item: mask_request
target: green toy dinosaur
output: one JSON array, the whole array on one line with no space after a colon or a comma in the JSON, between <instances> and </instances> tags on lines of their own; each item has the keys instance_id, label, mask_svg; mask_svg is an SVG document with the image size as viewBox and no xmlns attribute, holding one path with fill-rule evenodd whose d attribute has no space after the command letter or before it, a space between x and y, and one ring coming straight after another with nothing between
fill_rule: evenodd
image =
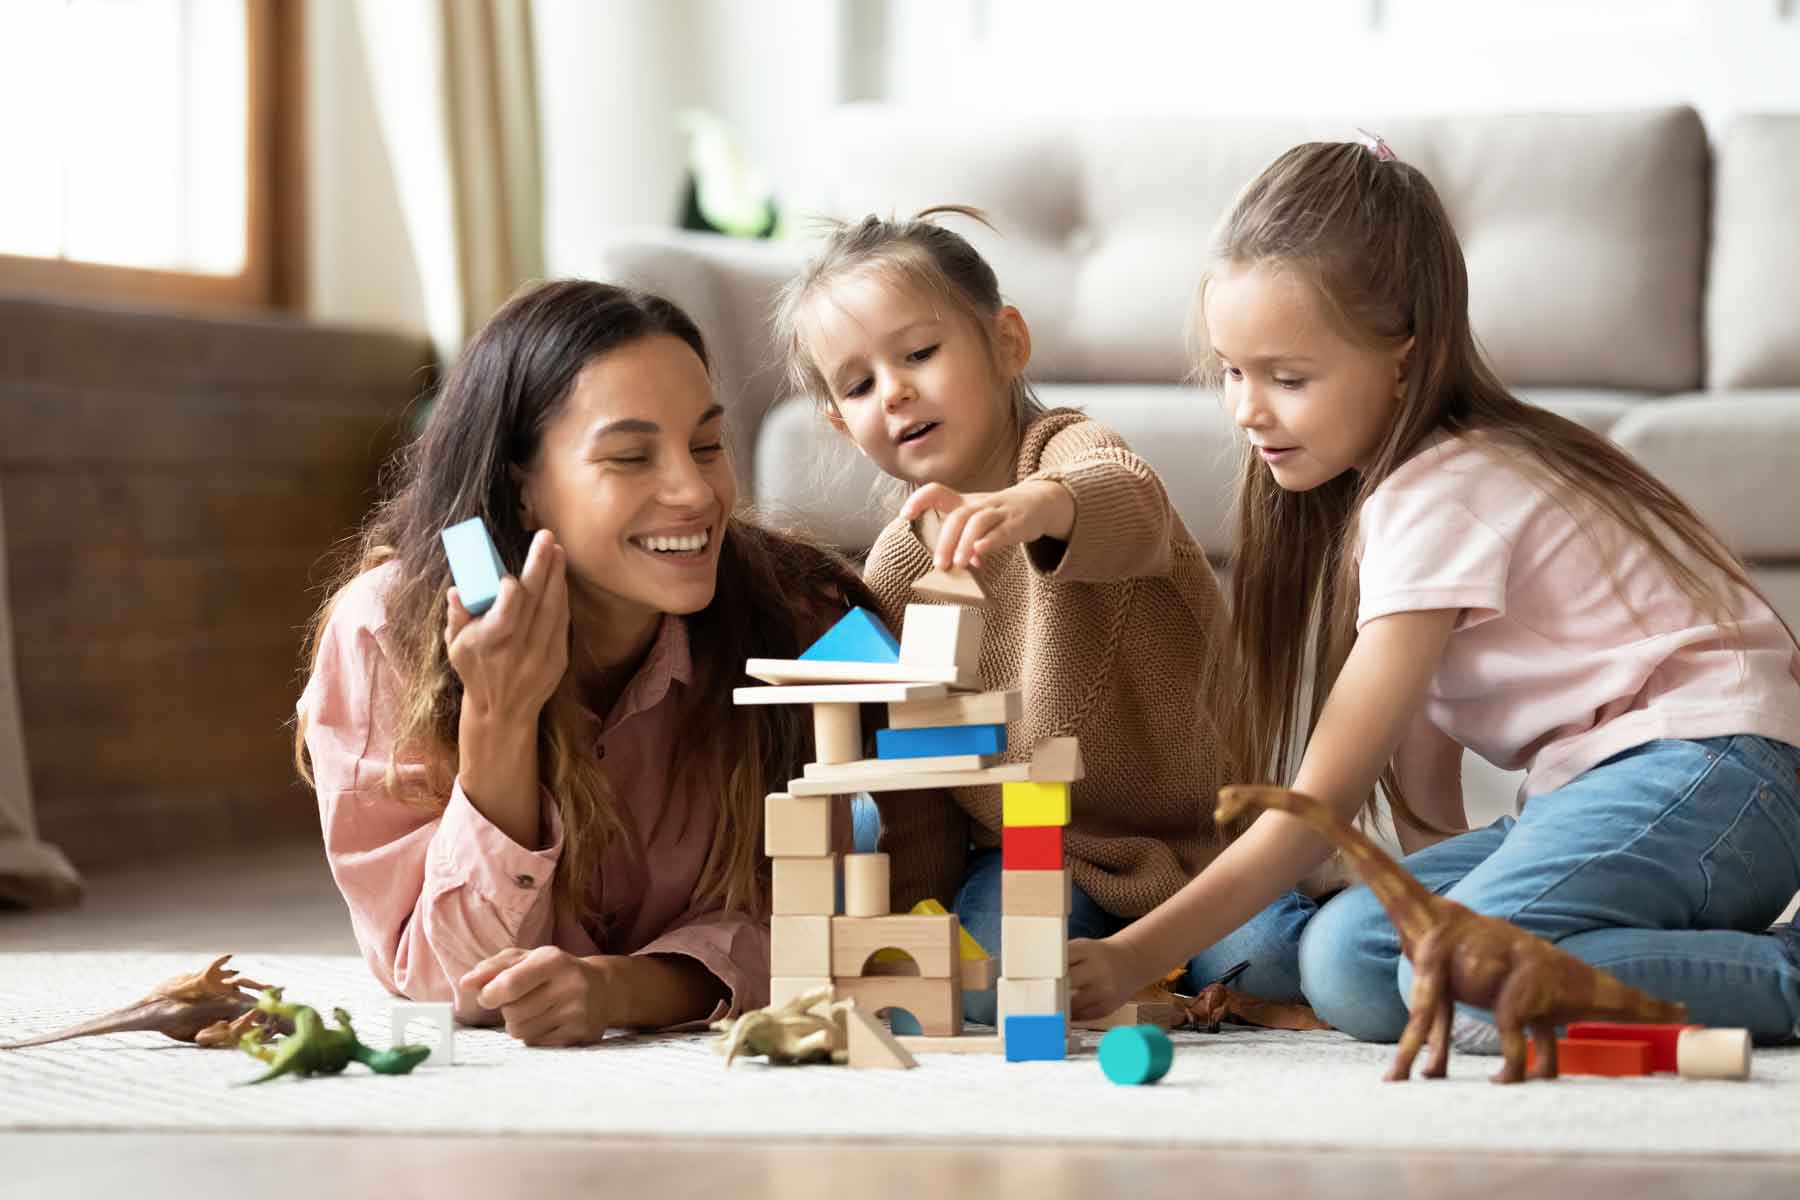
<instances>
[{"instance_id":1,"label":"green toy dinosaur","mask_svg":"<svg viewBox=\"0 0 1800 1200\"><path fill-rule=\"evenodd\" d=\"M282 988L272 987L264 989L255 1006L258 1011L292 1022L293 1032L268 1045L262 1028L255 1028L244 1034L239 1043L241 1049L269 1065L269 1071L245 1084L258 1084L283 1075L311 1076L341 1073L353 1060L364 1064L377 1074L405 1075L431 1054L431 1047L420 1045L401 1045L382 1051L363 1045L355 1035L349 1014L342 1008L332 1010L340 1029L327 1029L317 1010L307 1006L282 1002Z\"/></svg>"}]
</instances>

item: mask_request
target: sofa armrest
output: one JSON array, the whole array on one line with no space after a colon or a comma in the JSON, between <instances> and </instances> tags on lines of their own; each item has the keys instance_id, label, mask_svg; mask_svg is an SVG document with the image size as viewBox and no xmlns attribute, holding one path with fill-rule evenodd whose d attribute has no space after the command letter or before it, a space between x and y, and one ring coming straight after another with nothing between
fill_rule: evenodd
<instances>
[{"instance_id":1,"label":"sofa armrest","mask_svg":"<svg viewBox=\"0 0 1800 1200\"><path fill-rule=\"evenodd\" d=\"M711 355L718 394L729 413L727 437L745 500L757 497L756 448L763 420L779 393L782 365L771 338L771 319L778 290L805 265L805 249L798 244L729 238L720 235L668 230L649 230L620 237L601 246L585 275L657 293L681 306L699 324Z\"/></svg>"}]
</instances>

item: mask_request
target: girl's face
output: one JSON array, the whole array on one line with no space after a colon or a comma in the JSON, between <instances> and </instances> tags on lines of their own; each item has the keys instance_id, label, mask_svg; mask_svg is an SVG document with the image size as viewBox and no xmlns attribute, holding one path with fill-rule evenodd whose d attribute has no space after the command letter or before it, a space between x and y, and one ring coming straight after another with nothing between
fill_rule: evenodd
<instances>
[{"instance_id":1,"label":"girl's face","mask_svg":"<svg viewBox=\"0 0 1800 1200\"><path fill-rule=\"evenodd\" d=\"M1220 360L1227 409L1283 490L1312 490L1349 470L1361 469L1387 432L1399 398L1411 339L1394 348L1373 348L1346 340L1330 322L1313 287L1293 273L1270 265L1230 266L1223 269L1207 284L1203 308L1209 339Z\"/></svg>"},{"instance_id":2,"label":"girl's face","mask_svg":"<svg viewBox=\"0 0 1800 1200\"><path fill-rule=\"evenodd\" d=\"M963 491L991 485L997 462L1005 477L998 486L1011 482L1013 447L1004 444L1011 433L1010 386L1029 360L1029 333L1018 310L1006 306L996 315L993 353L981 327L960 312L941 312L931 299L877 271L860 271L836 281L811 302L802 325L804 346L828 383L833 409L828 418L887 474L914 484L940 482Z\"/></svg>"},{"instance_id":3,"label":"girl's face","mask_svg":"<svg viewBox=\"0 0 1800 1200\"><path fill-rule=\"evenodd\" d=\"M736 498L735 476L722 444L723 415L702 360L677 336L653 335L612 350L588 363L579 373L567 399L543 433L536 457L521 479L527 524L550 529L566 550L571 594L621 629L635 628L659 613L689 614L709 605L715 589L719 547Z\"/></svg>"}]
</instances>

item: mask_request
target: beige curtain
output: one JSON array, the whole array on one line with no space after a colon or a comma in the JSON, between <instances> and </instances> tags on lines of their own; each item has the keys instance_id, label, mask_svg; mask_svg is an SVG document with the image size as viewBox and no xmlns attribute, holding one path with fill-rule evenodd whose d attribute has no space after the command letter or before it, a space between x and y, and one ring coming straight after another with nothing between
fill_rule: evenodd
<instances>
[{"instance_id":1,"label":"beige curtain","mask_svg":"<svg viewBox=\"0 0 1800 1200\"><path fill-rule=\"evenodd\" d=\"M419 273L429 330L442 361L451 362L466 340L521 283L541 275L543 259L541 176L535 64L529 0L356 0L377 111Z\"/></svg>"},{"instance_id":2,"label":"beige curtain","mask_svg":"<svg viewBox=\"0 0 1800 1200\"><path fill-rule=\"evenodd\" d=\"M16 683L8 597L3 510L0 510L0 907L32 906L71 903L81 897L81 880L68 860L54 847L37 840Z\"/></svg>"}]
</instances>

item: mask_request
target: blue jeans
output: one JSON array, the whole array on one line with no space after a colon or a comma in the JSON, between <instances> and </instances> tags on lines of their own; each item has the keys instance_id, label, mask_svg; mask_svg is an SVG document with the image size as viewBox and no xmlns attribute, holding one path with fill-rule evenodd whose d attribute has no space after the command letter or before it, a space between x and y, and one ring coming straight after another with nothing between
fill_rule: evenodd
<instances>
[{"instance_id":1,"label":"blue jeans","mask_svg":"<svg viewBox=\"0 0 1800 1200\"><path fill-rule=\"evenodd\" d=\"M1800 1020L1800 965L1766 928L1800 889L1800 749L1746 734L1700 741L1659 740L1622 752L1557 790L1531 798L1520 815L1421 850L1404 862L1425 887L1485 914L1502 917L1659 998L1685 1003L1699 1024L1746 1028L1765 1043L1794 1036ZM1392 924L1367 887L1356 887L1329 901L1305 930L1300 947L1301 982L1320 1017L1363 1041L1395 1042L1407 1021L1411 974ZM1487 1020L1490 1014L1470 1008L1464 1014Z\"/></svg>"},{"instance_id":2,"label":"blue jeans","mask_svg":"<svg viewBox=\"0 0 1800 1200\"><path fill-rule=\"evenodd\" d=\"M1302 930L1317 908L1315 900L1292 891L1190 961L1184 988L1191 993L1216 980L1242 961L1252 964L1233 986L1270 1000L1300 1001L1299 947ZM973 854L954 907L964 927L998 961L1002 952L1002 855L991 850ZM1105 911L1078 886L1073 889L1068 928L1070 938L1102 938L1117 932L1132 922ZM964 1013L967 1020L992 1025L996 1020L997 994L995 990L964 992Z\"/></svg>"},{"instance_id":3,"label":"blue jeans","mask_svg":"<svg viewBox=\"0 0 1800 1200\"><path fill-rule=\"evenodd\" d=\"M1316 901L1295 890L1277 900L1230 934L1189 961L1184 987L1192 995L1244 961L1252 965L1233 985L1252 995L1283 1002L1301 1002L1299 951L1302 932L1319 907ZM973 853L953 907L964 929L998 962L1002 951L1002 854L993 850ZM1072 890L1069 938L1099 938L1109 936L1131 923L1104 910L1078 886ZM855 850L864 853L876 849L880 830L879 810L869 797L858 794L852 802ZM997 1019L997 990L965 991L964 1019L990 1025Z\"/></svg>"}]
</instances>

